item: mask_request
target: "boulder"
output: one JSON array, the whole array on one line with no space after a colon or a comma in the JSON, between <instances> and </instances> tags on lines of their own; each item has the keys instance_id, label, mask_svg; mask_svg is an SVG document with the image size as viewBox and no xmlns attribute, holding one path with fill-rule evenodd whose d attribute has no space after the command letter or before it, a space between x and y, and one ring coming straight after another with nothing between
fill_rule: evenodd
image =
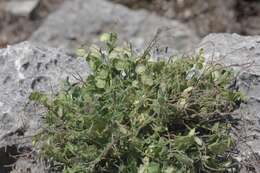
<instances>
[{"instance_id":1,"label":"boulder","mask_svg":"<svg viewBox=\"0 0 260 173\"><path fill-rule=\"evenodd\" d=\"M248 97L248 101L240 106L240 109L237 111L239 114L233 118L240 118L239 125L233 129L233 133L237 141L237 150L239 151L237 155L235 155L239 161L241 161L243 165L251 166L255 168L256 172L260 172L260 101L260 36L242 36L235 34L210 34L201 41L199 47L204 49L207 60L212 60L230 67L234 68L238 73L236 84L239 89ZM248 173L250 170L242 170L242 172Z\"/></svg>"},{"instance_id":2,"label":"boulder","mask_svg":"<svg viewBox=\"0 0 260 173\"><path fill-rule=\"evenodd\" d=\"M0 172L3 173L9 172L11 168L6 168L3 166L14 164L16 169L20 171L20 172L29 170L32 172L44 172L44 167L40 164L35 164L30 158L34 157L34 152L31 148L31 138L37 131L41 125L42 114L44 113L44 109L30 102L29 97L32 91L38 91L50 94L56 93L62 84L62 81L69 80L72 82L76 82L79 76L86 77L89 72L89 68L83 59L79 59L69 56L62 50L45 47L38 47L35 45L31 45L28 41L14 46L10 46L4 49L0 49L0 159Z\"/></svg>"},{"instance_id":3,"label":"boulder","mask_svg":"<svg viewBox=\"0 0 260 173\"><path fill-rule=\"evenodd\" d=\"M244 11L243 9L248 6L245 6L237 11L238 2L245 0L216 0L218 1L211 0L207 1L203 0L142 0L144 1L136 0L109 0L115 2L120 3L135 9L141 8L145 8L155 12L168 18L180 20L184 22L190 26L198 35L203 37L209 33L224 32L240 32L240 25L237 19L238 12Z\"/></svg>"},{"instance_id":4,"label":"boulder","mask_svg":"<svg viewBox=\"0 0 260 173\"><path fill-rule=\"evenodd\" d=\"M198 40L196 34L185 25L175 20L169 20L143 10L133 11L121 5L112 3L112 2L104 0L71 0L65 2L59 9L59 10L49 16L42 26L34 33L30 39L31 41L56 47L67 48L71 50L74 50L82 45L88 45L92 43L96 43L100 34L104 32L117 32L121 41L130 41L137 48L141 48L147 46L158 30L162 30L161 34L158 39L160 44L172 48L172 52L183 50L190 50Z\"/></svg>"},{"instance_id":5,"label":"boulder","mask_svg":"<svg viewBox=\"0 0 260 173\"><path fill-rule=\"evenodd\" d=\"M175 17L182 20L187 21L190 26L201 36L205 36L210 33L227 32L239 32L240 26L236 19L236 4L237 4L236 0L220 0L214 1L194 0L174 0L175 3L173 7L176 15Z\"/></svg>"},{"instance_id":6,"label":"boulder","mask_svg":"<svg viewBox=\"0 0 260 173\"><path fill-rule=\"evenodd\" d=\"M7 3L5 9L6 12L11 14L15 16L30 17L31 17L32 14L39 5L40 4L40 0L20 0L18 1L12 0L8 2Z\"/></svg>"}]
</instances>

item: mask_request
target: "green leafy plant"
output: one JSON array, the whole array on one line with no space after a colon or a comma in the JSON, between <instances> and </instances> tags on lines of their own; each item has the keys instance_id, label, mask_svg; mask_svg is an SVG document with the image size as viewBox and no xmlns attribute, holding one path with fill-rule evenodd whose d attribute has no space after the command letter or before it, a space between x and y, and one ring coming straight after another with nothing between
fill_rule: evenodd
<instances>
[{"instance_id":1,"label":"green leafy plant","mask_svg":"<svg viewBox=\"0 0 260 173\"><path fill-rule=\"evenodd\" d=\"M229 134L230 124L227 117L244 98L239 92L229 89L230 82L234 79L233 71L217 64L205 63L202 50L199 55L193 57L179 58L170 57L166 60L154 61L147 49L143 55L137 55L132 51L131 46L121 47L116 46L117 35L113 33L102 35L101 39L107 44L107 49L102 49L92 46L88 52L83 49L78 50L79 56L84 57L93 71L83 83L74 84L66 83L68 87L56 95L54 99L48 99L45 95L36 92L31 95L31 99L45 106L49 110L44 120L46 127L35 138L35 146L40 146L41 156L45 158L57 169L66 173L184 173L207 172L222 172L233 166L233 160L227 153L235 144Z\"/></svg>"}]
</instances>

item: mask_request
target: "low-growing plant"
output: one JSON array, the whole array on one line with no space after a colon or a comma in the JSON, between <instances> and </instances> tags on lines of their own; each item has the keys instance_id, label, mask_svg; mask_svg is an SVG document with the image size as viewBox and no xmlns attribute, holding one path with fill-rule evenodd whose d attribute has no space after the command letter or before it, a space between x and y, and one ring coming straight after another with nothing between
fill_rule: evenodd
<instances>
[{"instance_id":1,"label":"low-growing plant","mask_svg":"<svg viewBox=\"0 0 260 173\"><path fill-rule=\"evenodd\" d=\"M67 81L64 89L56 95L54 99L48 99L45 95L36 92L31 95L31 99L44 105L49 111L44 118L46 127L35 138L35 143L40 145L41 156L48 159L57 170L67 173L177 173L222 172L233 166L233 160L227 153L235 144L229 134L230 124L227 117L238 105L243 98L239 92L232 90L228 87L234 78L234 72L218 64L206 63L202 51L196 56L180 58L172 57L163 60L155 61L147 49L142 55L134 53L130 46L122 47L117 47L116 42L117 38L116 34L103 34L101 38L107 45L106 49L91 47L88 52L83 49L78 50L79 55L85 58L92 70L87 79L76 84L72 84Z\"/></svg>"}]
</instances>

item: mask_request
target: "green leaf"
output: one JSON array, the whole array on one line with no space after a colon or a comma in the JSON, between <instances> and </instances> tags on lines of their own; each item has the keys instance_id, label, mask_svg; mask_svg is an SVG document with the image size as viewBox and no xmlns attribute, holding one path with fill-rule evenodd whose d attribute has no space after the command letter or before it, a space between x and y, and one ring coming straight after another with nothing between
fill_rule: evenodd
<instances>
[{"instance_id":1,"label":"green leaf","mask_svg":"<svg viewBox=\"0 0 260 173\"><path fill-rule=\"evenodd\" d=\"M111 41L110 40L110 33L103 33L100 37L100 41L105 42Z\"/></svg>"},{"instance_id":2,"label":"green leaf","mask_svg":"<svg viewBox=\"0 0 260 173\"><path fill-rule=\"evenodd\" d=\"M188 149L194 144L194 140L193 137L187 136L177 136L174 141L174 147L178 150L182 151L186 151Z\"/></svg>"},{"instance_id":3,"label":"green leaf","mask_svg":"<svg viewBox=\"0 0 260 173\"><path fill-rule=\"evenodd\" d=\"M193 137L195 134L195 128L194 128L192 129L191 129L188 135L189 137Z\"/></svg>"},{"instance_id":4,"label":"green leaf","mask_svg":"<svg viewBox=\"0 0 260 173\"><path fill-rule=\"evenodd\" d=\"M209 145L208 148L211 152L217 155L222 154L230 147L229 144L228 140L217 140L217 141Z\"/></svg>"},{"instance_id":5,"label":"green leaf","mask_svg":"<svg viewBox=\"0 0 260 173\"><path fill-rule=\"evenodd\" d=\"M159 164L155 162L150 162L152 163L147 163L143 165L139 168L138 173L158 173L162 172L160 170L160 166Z\"/></svg>"},{"instance_id":6,"label":"green leaf","mask_svg":"<svg viewBox=\"0 0 260 173\"><path fill-rule=\"evenodd\" d=\"M149 75L143 74L141 77L141 79L142 83L146 85L151 86L153 85L153 78Z\"/></svg>"},{"instance_id":7,"label":"green leaf","mask_svg":"<svg viewBox=\"0 0 260 173\"><path fill-rule=\"evenodd\" d=\"M132 82L132 86L137 88L139 83L137 80L135 80Z\"/></svg>"},{"instance_id":8,"label":"green leaf","mask_svg":"<svg viewBox=\"0 0 260 173\"><path fill-rule=\"evenodd\" d=\"M212 128L213 133L214 132L218 132L219 130L219 122L217 122L217 124L216 122Z\"/></svg>"},{"instance_id":9,"label":"green leaf","mask_svg":"<svg viewBox=\"0 0 260 173\"><path fill-rule=\"evenodd\" d=\"M190 166L190 168L193 164L193 160L190 158L185 154L178 152L179 153L174 153L174 157L180 162L187 166Z\"/></svg>"},{"instance_id":10,"label":"green leaf","mask_svg":"<svg viewBox=\"0 0 260 173\"><path fill-rule=\"evenodd\" d=\"M148 167L148 172L151 173L160 173L160 165L158 163L152 162L151 162Z\"/></svg>"},{"instance_id":11,"label":"green leaf","mask_svg":"<svg viewBox=\"0 0 260 173\"><path fill-rule=\"evenodd\" d=\"M108 69L103 69L98 73L98 77L101 79L107 79L107 78L109 74L109 73Z\"/></svg>"},{"instance_id":12,"label":"green leaf","mask_svg":"<svg viewBox=\"0 0 260 173\"><path fill-rule=\"evenodd\" d=\"M117 60L116 64L115 62L115 67L118 71L122 71L127 70L128 66L129 65L127 61L121 60Z\"/></svg>"},{"instance_id":13,"label":"green leaf","mask_svg":"<svg viewBox=\"0 0 260 173\"><path fill-rule=\"evenodd\" d=\"M100 47L99 49L98 47L94 45L90 47L90 51L88 55L87 60L90 59L101 59Z\"/></svg>"},{"instance_id":14,"label":"green leaf","mask_svg":"<svg viewBox=\"0 0 260 173\"><path fill-rule=\"evenodd\" d=\"M203 144L203 141L198 137L194 137L195 142L200 146L204 145Z\"/></svg>"},{"instance_id":15,"label":"green leaf","mask_svg":"<svg viewBox=\"0 0 260 173\"><path fill-rule=\"evenodd\" d=\"M96 79L96 86L101 89L104 89L106 85L106 81L102 79Z\"/></svg>"},{"instance_id":16,"label":"green leaf","mask_svg":"<svg viewBox=\"0 0 260 173\"><path fill-rule=\"evenodd\" d=\"M164 171L163 173L176 173L176 169L173 167L167 167Z\"/></svg>"},{"instance_id":17,"label":"green leaf","mask_svg":"<svg viewBox=\"0 0 260 173\"><path fill-rule=\"evenodd\" d=\"M145 72L146 68L145 65L141 64L139 64L139 66L138 64L135 70L135 71L137 74L141 74Z\"/></svg>"}]
</instances>

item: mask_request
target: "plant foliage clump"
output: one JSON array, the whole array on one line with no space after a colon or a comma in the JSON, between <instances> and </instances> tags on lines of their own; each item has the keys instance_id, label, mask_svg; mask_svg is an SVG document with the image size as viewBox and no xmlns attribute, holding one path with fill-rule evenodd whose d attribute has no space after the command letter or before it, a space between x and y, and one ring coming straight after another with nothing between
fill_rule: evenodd
<instances>
[{"instance_id":1,"label":"plant foliage clump","mask_svg":"<svg viewBox=\"0 0 260 173\"><path fill-rule=\"evenodd\" d=\"M40 134L35 137L36 143L40 145L42 156L48 158L55 168L66 173L184 173L207 172L223 172L232 166L232 159L225 153L232 148L234 143L228 132L230 125L226 120L228 114L234 110L243 97L239 92L229 89L229 84L234 78L234 73L220 65L216 64L205 63L202 50L198 56L182 58L168 58L168 60L154 61L147 50L141 55L135 54L130 47L116 47L116 34L105 34L100 38L107 43L106 49L91 47L88 53L84 49L79 49L79 54L86 59L92 70L87 79L76 84L67 83L65 88L52 100L40 93L33 93L30 98L42 104L49 110L44 120L46 127Z\"/></svg>"}]
</instances>

